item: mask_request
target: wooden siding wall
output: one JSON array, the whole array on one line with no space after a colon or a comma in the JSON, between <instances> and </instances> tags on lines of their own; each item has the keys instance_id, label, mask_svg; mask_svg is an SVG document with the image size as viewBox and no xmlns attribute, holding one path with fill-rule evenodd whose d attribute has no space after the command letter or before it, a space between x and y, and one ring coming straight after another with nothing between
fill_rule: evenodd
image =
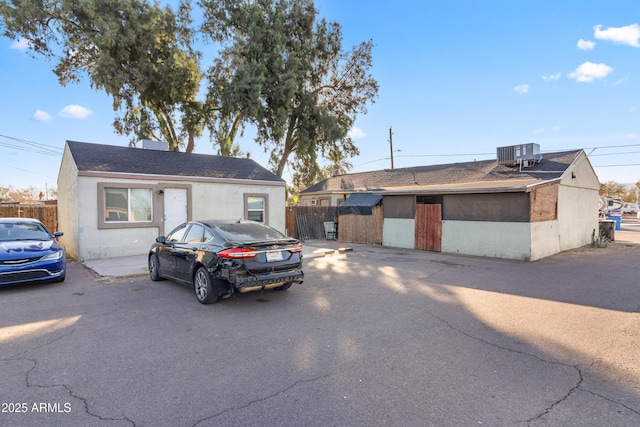
<instances>
[{"instance_id":1,"label":"wooden siding wall","mask_svg":"<svg viewBox=\"0 0 640 427\"><path fill-rule=\"evenodd\" d=\"M49 230L52 234L57 231L57 206L29 205L0 205L0 217L7 218L7 217L12 218L34 218L40 220Z\"/></svg>"},{"instance_id":2,"label":"wooden siding wall","mask_svg":"<svg viewBox=\"0 0 640 427\"><path fill-rule=\"evenodd\" d=\"M372 209L372 215L358 215L352 214L339 216L338 236L338 240L353 243L362 243L367 244L382 245L383 223L383 211L382 206L374 206Z\"/></svg>"},{"instance_id":3,"label":"wooden siding wall","mask_svg":"<svg viewBox=\"0 0 640 427\"><path fill-rule=\"evenodd\" d=\"M286 206L286 232L289 236L300 239L300 233L298 232L297 217L299 215L304 215L308 218L313 218L310 225L316 228L323 227L323 222L334 221L338 217L337 210L337 206ZM325 237L319 230L315 230L318 238L324 239Z\"/></svg>"},{"instance_id":4,"label":"wooden siding wall","mask_svg":"<svg viewBox=\"0 0 640 427\"><path fill-rule=\"evenodd\" d=\"M552 220L557 219L558 199L559 186L556 184L535 188L530 194L530 221L533 222Z\"/></svg>"}]
</instances>

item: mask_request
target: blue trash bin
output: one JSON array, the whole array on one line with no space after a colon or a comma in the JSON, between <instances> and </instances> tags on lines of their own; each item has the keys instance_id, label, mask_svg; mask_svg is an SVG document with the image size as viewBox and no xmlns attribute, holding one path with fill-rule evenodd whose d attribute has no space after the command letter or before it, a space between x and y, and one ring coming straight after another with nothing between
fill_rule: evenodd
<instances>
[{"instance_id":1,"label":"blue trash bin","mask_svg":"<svg viewBox=\"0 0 640 427\"><path fill-rule=\"evenodd\" d=\"M607 216L607 220L611 220L616 222L615 226L615 230L620 230L621 228L621 216Z\"/></svg>"}]
</instances>

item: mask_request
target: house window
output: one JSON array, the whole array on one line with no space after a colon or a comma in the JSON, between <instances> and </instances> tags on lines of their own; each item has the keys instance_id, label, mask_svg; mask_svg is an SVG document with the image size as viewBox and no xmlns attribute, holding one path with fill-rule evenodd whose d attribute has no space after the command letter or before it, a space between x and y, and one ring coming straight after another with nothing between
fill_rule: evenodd
<instances>
[{"instance_id":1,"label":"house window","mask_svg":"<svg viewBox=\"0 0 640 427\"><path fill-rule=\"evenodd\" d=\"M267 195L245 194L245 217L246 219L266 224L268 219L267 214Z\"/></svg>"},{"instance_id":2,"label":"house window","mask_svg":"<svg viewBox=\"0 0 640 427\"><path fill-rule=\"evenodd\" d=\"M152 193L151 189L145 188L107 188L104 188L104 218L105 222L150 222L153 220L152 199Z\"/></svg>"}]
</instances>

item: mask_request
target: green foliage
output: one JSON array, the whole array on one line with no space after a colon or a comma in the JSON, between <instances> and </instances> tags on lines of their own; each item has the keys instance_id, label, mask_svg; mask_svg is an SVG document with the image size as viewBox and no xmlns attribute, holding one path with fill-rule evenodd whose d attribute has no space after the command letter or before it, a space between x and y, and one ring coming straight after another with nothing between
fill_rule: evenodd
<instances>
[{"instance_id":1,"label":"green foliage","mask_svg":"<svg viewBox=\"0 0 640 427\"><path fill-rule=\"evenodd\" d=\"M609 240L603 233L597 234L595 228L594 230L593 228L591 242L592 240L591 246L595 248L606 248L609 242Z\"/></svg>"},{"instance_id":2,"label":"green foliage","mask_svg":"<svg viewBox=\"0 0 640 427\"><path fill-rule=\"evenodd\" d=\"M191 48L190 7L188 3L181 3L176 16L170 8L161 8L158 3L151 4L143 0L64 0L53 2L25 0L11 0L0 2L0 13L4 22L4 36L29 40L32 55L42 55L49 59L57 57L58 62L54 69L61 85L80 82L83 77L88 77L92 88L104 91L113 97L114 110L124 113L114 121L115 130L122 135L133 135L132 140L147 138L167 141L172 150L177 150L185 135L200 136L204 121L200 115L189 114L194 108L203 111L201 106L195 107L195 98L200 86L199 54Z\"/></svg>"},{"instance_id":3,"label":"green foliage","mask_svg":"<svg viewBox=\"0 0 640 427\"><path fill-rule=\"evenodd\" d=\"M607 181L600 184L600 195L610 197L618 198L622 198L625 194L627 192L627 188L623 185L614 181Z\"/></svg>"},{"instance_id":4,"label":"green foliage","mask_svg":"<svg viewBox=\"0 0 640 427\"><path fill-rule=\"evenodd\" d=\"M326 157L331 151L339 151L347 158L360 153L348 133L359 113L366 113L366 104L374 101L378 91L378 84L370 75L372 42L364 42L349 52L343 52L341 28L338 24L316 19L317 13L311 0L202 0L200 4L204 13L203 32L221 45L220 55L208 72L209 86L208 103L221 106L221 118L240 116L244 122L252 123L257 129L256 140L266 152L271 152L270 163L275 173L281 176L290 156L293 156L294 181L311 182L322 176L322 170L318 165L318 156Z\"/></svg>"},{"instance_id":5,"label":"green foliage","mask_svg":"<svg viewBox=\"0 0 640 427\"><path fill-rule=\"evenodd\" d=\"M294 167L294 181L311 184L329 173L319 166L319 158L329 158L332 170L349 170L350 164L345 160L360 153L348 133L358 114L366 113L366 106L377 98L378 84L370 74L372 41L362 42L349 51L343 51L341 25L320 20L312 0L199 0L203 15L202 34L213 42L219 54L207 71L208 86L204 102L197 99L203 75L200 70L201 54L191 46L195 37L190 0L182 0L174 12L170 7L146 0L0 0L3 36L29 41L31 55L58 60L54 70L61 85L89 80L92 89L104 91L112 97L115 115L114 128L119 134L131 136L131 141L151 139L168 141L171 150L193 150L196 139L208 128L222 155L244 155L234 141L249 123L257 130L256 142L271 155L270 164L280 177L289 161Z\"/></svg>"}]
</instances>

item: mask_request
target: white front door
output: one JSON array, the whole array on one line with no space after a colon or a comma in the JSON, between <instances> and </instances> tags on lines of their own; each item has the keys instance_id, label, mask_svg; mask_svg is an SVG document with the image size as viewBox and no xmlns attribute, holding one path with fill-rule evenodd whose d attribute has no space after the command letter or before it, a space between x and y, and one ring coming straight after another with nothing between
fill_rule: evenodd
<instances>
[{"instance_id":1,"label":"white front door","mask_svg":"<svg viewBox=\"0 0 640 427\"><path fill-rule=\"evenodd\" d=\"M179 188L164 188L164 234L166 235L179 225L187 221L187 190Z\"/></svg>"}]
</instances>

